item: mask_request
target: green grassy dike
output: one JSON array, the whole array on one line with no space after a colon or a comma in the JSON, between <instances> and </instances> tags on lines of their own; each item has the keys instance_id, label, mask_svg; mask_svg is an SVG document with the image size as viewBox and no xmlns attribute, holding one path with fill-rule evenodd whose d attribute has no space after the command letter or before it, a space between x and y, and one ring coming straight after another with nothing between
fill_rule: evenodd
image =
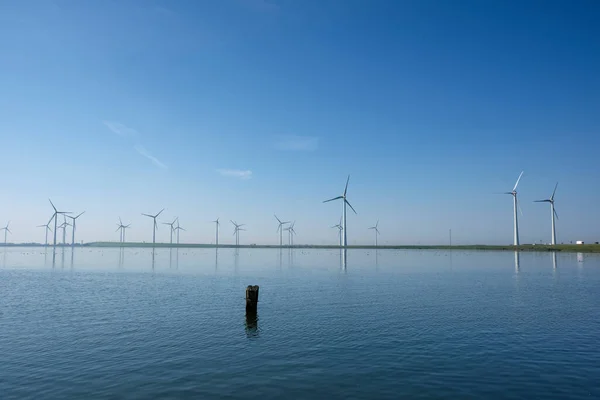
<instances>
[{"instance_id":1,"label":"green grassy dike","mask_svg":"<svg viewBox=\"0 0 600 400\"><path fill-rule=\"evenodd\" d=\"M376 247L371 245L353 245L346 247L349 249L370 249L423 250L471 250L494 251L540 251L545 252L549 251L587 253L600 253L600 245L592 244L577 245L573 244L563 244L554 246L548 245L544 245L525 244L520 246L504 245L455 245L451 246L445 245L381 245ZM216 246L212 244L181 244L157 243L154 245L151 243L142 243L128 242L124 243L112 242L93 242L78 246L89 247L101 247L156 248L215 248ZM218 248L251 248L276 249L281 248L286 249L290 248L301 249L339 249L339 246L327 245L296 245L292 246L264 245L255 244L238 246L223 244Z\"/></svg>"}]
</instances>

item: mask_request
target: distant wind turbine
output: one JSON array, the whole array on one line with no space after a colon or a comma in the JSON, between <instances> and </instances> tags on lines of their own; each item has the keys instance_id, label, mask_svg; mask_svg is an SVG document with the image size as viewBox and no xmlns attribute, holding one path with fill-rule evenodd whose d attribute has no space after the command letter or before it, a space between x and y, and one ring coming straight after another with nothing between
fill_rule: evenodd
<instances>
[{"instance_id":1,"label":"distant wind turbine","mask_svg":"<svg viewBox=\"0 0 600 400\"><path fill-rule=\"evenodd\" d=\"M158 226L157 225L156 218L164 211L164 207L162 210L155 215L146 214L142 213L143 216L145 216L149 217L153 219L153 246L155 243L155 234Z\"/></svg>"},{"instance_id":2,"label":"distant wind turbine","mask_svg":"<svg viewBox=\"0 0 600 400\"><path fill-rule=\"evenodd\" d=\"M242 229L240 228L246 224L238 224L235 222L231 220L230 222L234 225L234 233L233 233L236 238L236 246L239 246L239 231L244 230L246 229Z\"/></svg>"},{"instance_id":3,"label":"distant wind turbine","mask_svg":"<svg viewBox=\"0 0 600 400\"><path fill-rule=\"evenodd\" d=\"M518 216L517 209L519 208L518 204L517 195L517 187L522 176L524 171L522 171L517 180L512 191L510 192L506 192L503 194L508 194L513 196L514 212L514 245L517 246L519 245L518 218Z\"/></svg>"},{"instance_id":4,"label":"distant wind turbine","mask_svg":"<svg viewBox=\"0 0 600 400\"><path fill-rule=\"evenodd\" d=\"M552 228L551 235L552 245L556 245L556 239L555 220L555 216L558 220L558 216L554 206L555 201L554 198L558 184L558 181L555 186L554 190L550 198L548 199L534 201L537 202L545 202L550 203L551 213L551 230Z\"/></svg>"},{"instance_id":5,"label":"distant wind turbine","mask_svg":"<svg viewBox=\"0 0 600 400\"><path fill-rule=\"evenodd\" d=\"M58 230L57 223L57 216L60 214L64 215L63 216L67 214L71 214L71 212L62 211L58 211L57 209L50 199L49 200L49 201L51 205L54 210L54 212L48 223L49 225L54 218L54 237L53 246L56 246L56 242L57 228Z\"/></svg>"},{"instance_id":6,"label":"distant wind turbine","mask_svg":"<svg viewBox=\"0 0 600 400\"><path fill-rule=\"evenodd\" d=\"M120 231L120 241L121 243L125 242L125 230L131 226L131 224L125 225L122 222L121 218L119 216L119 223L117 223L118 228L117 228L115 232Z\"/></svg>"},{"instance_id":7,"label":"distant wind turbine","mask_svg":"<svg viewBox=\"0 0 600 400\"><path fill-rule=\"evenodd\" d=\"M177 226L173 229L178 232L176 236L177 244L181 243L179 241L179 235L180 231L184 231L186 230L179 225L179 220L177 216Z\"/></svg>"},{"instance_id":8,"label":"distant wind turbine","mask_svg":"<svg viewBox=\"0 0 600 400\"><path fill-rule=\"evenodd\" d=\"M75 240L76 222L77 218L78 218L86 212L84 211L74 217L66 215L68 216L65 217L71 218L72 222L72 242L71 246L74 246Z\"/></svg>"},{"instance_id":9,"label":"distant wind turbine","mask_svg":"<svg viewBox=\"0 0 600 400\"><path fill-rule=\"evenodd\" d=\"M48 244L48 231L52 232L52 230L49 225L50 225L50 222L46 223L48 224L36 226L39 228L43 227L44 229L45 227L45 246L49 245Z\"/></svg>"},{"instance_id":10,"label":"distant wind turbine","mask_svg":"<svg viewBox=\"0 0 600 400\"><path fill-rule=\"evenodd\" d=\"M378 244L378 235L381 233L378 230L378 226L379 220L377 220L377 222L375 226L368 228L369 229L373 229L375 233L375 245L377 248Z\"/></svg>"},{"instance_id":11,"label":"distant wind turbine","mask_svg":"<svg viewBox=\"0 0 600 400\"><path fill-rule=\"evenodd\" d=\"M0 229L0 230L4 230L4 245L8 244L7 243L7 233L12 233L9 228L10 221L8 221L7 225L4 227Z\"/></svg>"},{"instance_id":12,"label":"distant wind turbine","mask_svg":"<svg viewBox=\"0 0 600 400\"><path fill-rule=\"evenodd\" d=\"M169 223L167 222L163 222L163 224L171 226L170 227L170 244L173 244L173 233L175 229L175 227L174 226L177 221L177 216L173 221Z\"/></svg>"},{"instance_id":13,"label":"distant wind turbine","mask_svg":"<svg viewBox=\"0 0 600 400\"><path fill-rule=\"evenodd\" d=\"M62 245L64 246L66 243L66 230L67 226L72 226L66 221L66 217L67 216L63 215L64 221L58 228L63 230L63 234Z\"/></svg>"},{"instance_id":14,"label":"distant wind turbine","mask_svg":"<svg viewBox=\"0 0 600 400\"><path fill-rule=\"evenodd\" d=\"M342 224L342 219L340 216L340 222L337 224L333 226L330 227L332 228L336 228L338 229L339 243L340 247L342 247L342 233L343 229Z\"/></svg>"},{"instance_id":15,"label":"distant wind turbine","mask_svg":"<svg viewBox=\"0 0 600 400\"><path fill-rule=\"evenodd\" d=\"M217 220L211 221L214 222L216 225L216 229L215 244L217 248L219 244L219 242L218 244L219 238L219 224L220 226L219 218L215 219Z\"/></svg>"},{"instance_id":16,"label":"distant wind turbine","mask_svg":"<svg viewBox=\"0 0 600 400\"><path fill-rule=\"evenodd\" d=\"M324 203L336 200L342 199L343 201L343 239L344 237L343 246L347 248L347 220L346 205L350 206L350 208L354 211L355 215L357 213L348 201L346 196L347 194L348 185L350 176L348 174L346 185L344 190L343 195L324 201Z\"/></svg>"},{"instance_id":17,"label":"distant wind turbine","mask_svg":"<svg viewBox=\"0 0 600 400\"><path fill-rule=\"evenodd\" d=\"M294 242L293 239L293 235L297 234L296 233L294 228L295 224L295 221L289 226L290 227L283 229L288 231L289 239L289 245L292 246L293 246Z\"/></svg>"},{"instance_id":18,"label":"distant wind turbine","mask_svg":"<svg viewBox=\"0 0 600 400\"><path fill-rule=\"evenodd\" d=\"M291 222L289 221L282 221L275 215L274 215L276 219L278 222L278 226L277 230L279 233L280 239L279 246L282 246L282 239L283 233L282 235L283 229L283 225L288 224Z\"/></svg>"}]
</instances>

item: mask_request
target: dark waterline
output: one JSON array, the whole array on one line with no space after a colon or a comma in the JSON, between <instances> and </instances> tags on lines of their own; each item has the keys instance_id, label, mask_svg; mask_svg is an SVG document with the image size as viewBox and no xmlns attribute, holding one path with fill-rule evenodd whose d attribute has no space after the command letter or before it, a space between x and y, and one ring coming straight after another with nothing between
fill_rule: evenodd
<instances>
[{"instance_id":1,"label":"dark waterline","mask_svg":"<svg viewBox=\"0 0 600 400\"><path fill-rule=\"evenodd\" d=\"M51 398L314 398L414 398L583 399L600 398L600 255L574 254L392 250L349 250L346 259L338 250L192 249L58 249L56 255L39 248L0 249L0 391L2 399ZM244 290L249 284L261 285L258 314L245 315Z\"/></svg>"}]
</instances>

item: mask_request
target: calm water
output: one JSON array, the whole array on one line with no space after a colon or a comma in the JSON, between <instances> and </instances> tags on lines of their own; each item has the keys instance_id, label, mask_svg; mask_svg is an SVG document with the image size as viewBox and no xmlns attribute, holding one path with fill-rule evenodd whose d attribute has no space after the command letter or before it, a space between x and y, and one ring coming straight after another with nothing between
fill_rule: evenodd
<instances>
[{"instance_id":1,"label":"calm water","mask_svg":"<svg viewBox=\"0 0 600 400\"><path fill-rule=\"evenodd\" d=\"M0 391L2 399L103 398L238 398L375 399L379 398L518 399L600 399L600 257L595 255L523 253L518 260L511 252L349 251L345 269L336 250L273 250L247 249L157 250L153 260L150 249L82 249L58 251L53 266L51 249L0 249ZM244 291L249 283L261 285L258 320L245 318Z\"/></svg>"}]
</instances>

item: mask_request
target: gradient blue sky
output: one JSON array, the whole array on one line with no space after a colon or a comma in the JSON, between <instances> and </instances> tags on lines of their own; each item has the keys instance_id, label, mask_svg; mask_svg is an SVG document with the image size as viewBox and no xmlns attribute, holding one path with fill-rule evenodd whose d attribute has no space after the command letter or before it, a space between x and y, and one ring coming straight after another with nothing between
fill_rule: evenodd
<instances>
[{"instance_id":1,"label":"gradient blue sky","mask_svg":"<svg viewBox=\"0 0 600 400\"><path fill-rule=\"evenodd\" d=\"M178 215L187 231L180 236L183 242L214 242L214 218L223 219L221 243L234 243L229 218L248 225L241 243L275 243L278 239L273 213L296 222L297 243L337 243L336 230L328 228L338 221L342 204L321 202L342 193L347 173L351 175L348 197L359 215L349 215L349 244L371 243L374 236L366 229L380 219L381 243L446 243L452 227L454 243L512 243L512 199L495 193L510 190L521 170L526 170L520 185L522 243L550 239L549 205L531 202L550 195L556 181L560 182L556 197L558 242L600 240L600 3L596 1L333 1L322 0L116 1L19 1L0 1L0 132L3 168L0 201L0 225L11 219L12 242L43 241L43 229L34 228L50 218L49 196L60 208L87 213L79 220L78 240L118 240L115 224L119 215L132 225L128 240L151 241L151 220L139 215L165 209L163 221ZM157 240L168 241L168 228L161 224Z\"/></svg>"}]
</instances>

